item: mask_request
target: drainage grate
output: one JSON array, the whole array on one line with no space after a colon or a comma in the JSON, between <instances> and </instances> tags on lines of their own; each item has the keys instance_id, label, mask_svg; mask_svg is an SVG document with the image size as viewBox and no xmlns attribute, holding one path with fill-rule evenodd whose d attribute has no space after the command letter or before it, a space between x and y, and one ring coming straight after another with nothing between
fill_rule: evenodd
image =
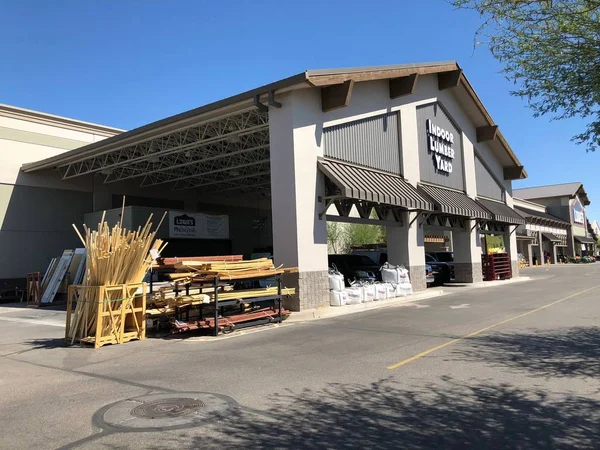
<instances>
[{"instance_id":1,"label":"drainage grate","mask_svg":"<svg viewBox=\"0 0 600 450\"><path fill-rule=\"evenodd\" d=\"M146 402L132 409L130 413L132 416L147 419L158 419L184 416L196 413L199 410L205 406L204 403L196 399L190 398L167 398Z\"/></svg>"}]
</instances>

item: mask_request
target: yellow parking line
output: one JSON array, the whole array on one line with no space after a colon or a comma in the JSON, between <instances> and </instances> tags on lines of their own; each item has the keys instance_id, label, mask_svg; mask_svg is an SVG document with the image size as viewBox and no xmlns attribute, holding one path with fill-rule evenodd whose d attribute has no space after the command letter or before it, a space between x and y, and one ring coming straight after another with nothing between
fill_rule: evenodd
<instances>
[{"instance_id":1,"label":"yellow parking line","mask_svg":"<svg viewBox=\"0 0 600 450\"><path fill-rule=\"evenodd\" d=\"M431 348L395 364L388 366L386 369L393 370L410 363L439 350L463 340L476 336L489 330L518 319L540 311L595 289L600 287L600 284L576 293L540 307L513 317L504 320L466 335L462 337L454 339L443 344Z\"/></svg>"}]
</instances>

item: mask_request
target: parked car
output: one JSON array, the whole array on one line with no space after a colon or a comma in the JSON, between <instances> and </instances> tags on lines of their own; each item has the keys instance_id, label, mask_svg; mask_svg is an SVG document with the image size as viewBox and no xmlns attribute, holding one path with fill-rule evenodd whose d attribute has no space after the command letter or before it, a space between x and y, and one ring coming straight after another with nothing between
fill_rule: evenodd
<instances>
[{"instance_id":1,"label":"parked car","mask_svg":"<svg viewBox=\"0 0 600 450\"><path fill-rule=\"evenodd\" d=\"M370 250L360 249L352 250L352 255L360 255L369 257L375 264L379 264L381 266L387 262L388 262L387 248L382 248L380 249L376 249Z\"/></svg>"},{"instance_id":2,"label":"parked car","mask_svg":"<svg viewBox=\"0 0 600 450\"><path fill-rule=\"evenodd\" d=\"M454 263L454 256L453 252L447 251L437 251L433 252L426 252L430 255L437 261L442 262L447 264L450 271L450 278L453 279L455 278Z\"/></svg>"},{"instance_id":3,"label":"parked car","mask_svg":"<svg viewBox=\"0 0 600 450\"><path fill-rule=\"evenodd\" d=\"M451 272L448 263L437 261L432 254L426 254L426 264L430 265L432 269L434 278L435 279L433 284L438 285L451 281Z\"/></svg>"},{"instance_id":4,"label":"parked car","mask_svg":"<svg viewBox=\"0 0 600 450\"><path fill-rule=\"evenodd\" d=\"M363 255L345 254L328 255L329 267L335 266L339 272L343 274L347 287L354 281L381 281L380 265L375 263L373 260L368 257Z\"/></svg>"},{"instance_id":5,"label":"parked car","mask_svg":"<svg viewBox=\"0 0 600 450\"><path fill-rule=\"evenodd\" d=\"M433 252L426 252L429 254L433 256L437 261L442 262L449 263L454 262L454 256L453 252L447 251L435 251Z\"/></svg>"},{"instance_id":6,"label":"parked car","mask_svg":"<svg viewBox=\"0 0 600 450\"><path fill-rule=\"evenodd\" d=\"M426 282L429 287L435 283L435 279L431 265L427 264L426 263L425 269L426 267Z\"/></svg>"}]
</instances>

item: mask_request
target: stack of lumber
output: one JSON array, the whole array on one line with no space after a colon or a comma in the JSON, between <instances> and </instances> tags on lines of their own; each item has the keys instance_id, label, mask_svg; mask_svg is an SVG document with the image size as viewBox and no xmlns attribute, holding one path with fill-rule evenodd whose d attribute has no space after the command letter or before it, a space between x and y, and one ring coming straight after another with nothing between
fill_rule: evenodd
<instances>
[{"instance_id":1,"label":"stack of lumber","mask_svg":"<svg viewBox=\"0 0 600 450\"><path fill-rule=\"evenodd\" d=\"M199 256L177 257L158 257L151 267L156 268L175 268L176 266L184 261L192 261L196 262L201 261L217 261L221 262L230 261L241 261L244 257L241 255L222 255L218 256Z\"/></svg>"},{"instance_id":2,"label":"stack of lumber","mask_svg":"<svg viewBox=\"0 0 600 450\"><path fill-rule=\"evenodd\" d=\"M184 260L176 266L180 271L168 275L173 280L179 280L206 281L211 280L217 277L221 280L226 281L230 281L257 278L266 278L296 271L298 269L290 269L276 268L270 258L262 258L261 259L233 261L200 261Z\"/></svg>"},{"instance_id":3,"label":"stack of lumber","mask_svg":"<svg viewBox=\"0 0 600 450\"><path fill-rule=\"evenodd\" d=\"M155 239L156 232L164 219L164 215L155 231L152 231L151 214L144 227L133 231L128 230L119 222L111 228L104 220L104 214L97 230L88 229L84 224L84 235L73 225L87 252L85 272L83 286L91 288L80 290L75 309L68 319L67 338L71 341L95 338L99 339L98 332L103 336L123 328L126 313L131 312L133 299L139 291L139 284L143 279L153 260L152 254L160 254L166 243L159 239ZM123 290L105 288L123 285Z\"/></svg>"}]
</instances>

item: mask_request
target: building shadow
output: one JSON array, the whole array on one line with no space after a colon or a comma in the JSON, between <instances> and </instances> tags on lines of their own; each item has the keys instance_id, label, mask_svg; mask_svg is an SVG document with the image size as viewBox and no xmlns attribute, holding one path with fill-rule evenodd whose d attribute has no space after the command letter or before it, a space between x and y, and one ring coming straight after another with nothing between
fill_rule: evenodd
<instances>
[{"instance_id":1,"label":"building shadow","mask_svg":"<svg viewBox=\"0 0 600 450\"><path fill-rule=\"evenodd\" d=\"M492 335L480 336L466 340L468 344L461 349L455 350L454 354L464 361L465 357L470 360L481 361L514 369L527 370L531 375L549 377L561 377L582 376L597 377L600 372L600 327L573 327L544 332L528 333L496 333Z\"/></svg>"},{"instance_id":2,"label":"building shadow","mask_svg":"<svg viewBox=\"0 0 600 450\"><path fill-rule=\"evenodd\" d=\"M175 437L169 435L169 444L181 448L253 448L304 449L331 448L340 449L539 449L596 448L600 433L600 403L586 398L570 396L551 399L546 391L525 391L510 385L490 385L462 386L452 382L409 389L389 379L366 385L330 384L320 390L305 390L298 393L284 392L269 398L270 408L266 411L253 410L242 407L219 424L215 434L185 429Z\"/></svg>"}]
</instances>

